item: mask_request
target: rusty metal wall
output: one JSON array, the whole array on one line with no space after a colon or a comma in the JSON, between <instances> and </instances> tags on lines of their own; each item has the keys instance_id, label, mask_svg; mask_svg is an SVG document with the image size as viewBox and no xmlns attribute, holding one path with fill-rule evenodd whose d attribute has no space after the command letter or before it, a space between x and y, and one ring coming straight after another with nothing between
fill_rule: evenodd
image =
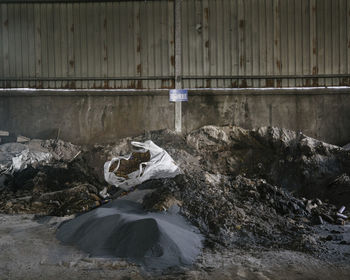
<instances>
[{"instance_id":1,"label":"rusty metal wall","mask_svg":"<svg viewBox=\"0 0 350 280\"><path fill-rule=\"evenodd\" d=\"M350 85L350 0L184 0L182 10L183 73L184 77L184 87L224 88L247 87L289 87L312 86L333 86Z\"/></svg>"},{"instance_id":2,"label":"rusty metal wall","mask_svg":"<svg viewBox=\"0 0 350 280\"><path fill-rule=\"evenodd\" d=\"M160 1L73 2L47 3L0 3L0 87L72 88L168 88L174 86L173 27L173 1Z\"/></svg>"},{"instance_id":3,"label":"rusty metal wall","mask_svg":"<svg viewBox=\"0 0 350 280\"><path fill-rule=\"evenodd\" d=\"M174 88L174 0L134 1L108 1L104 2L82 1L24 1L0 1L0 87L73 88ZM274 87L327 86L350 85L350 0L182 0L182 69L183 87L191 88Z\"/></svg>"}]
</instances>

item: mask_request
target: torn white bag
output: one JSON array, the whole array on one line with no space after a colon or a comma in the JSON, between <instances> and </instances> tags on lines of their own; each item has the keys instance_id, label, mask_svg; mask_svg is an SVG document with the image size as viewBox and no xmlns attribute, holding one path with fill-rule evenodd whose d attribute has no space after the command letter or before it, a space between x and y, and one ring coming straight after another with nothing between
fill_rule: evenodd
<instances>
[{"instance_id":1,"label":"torn white bag","mask_svg":"<svg viewBox=\"0 0 350 280\"><path fill-rule=\"evenodd\" d=\"M123 189L128 190L134 186L138 185L145 181L152 179L168 178L172 178L182 173L179 167L175 163L171 157L166 151L155 144L150 140L143 142L130 142L134 147L141 148L140 152L150 152L150 160L146 162L142 162L139 166L139 169L133 172L128 174L127 178L117 176L115 173L118 170L121 159L130 160L131 155L122 156L116 157L109 161L104 164L104 177L106 181L110 184ZM110 170L113 163L117 163L115 170Z\"/></svg>"}]
</instances>

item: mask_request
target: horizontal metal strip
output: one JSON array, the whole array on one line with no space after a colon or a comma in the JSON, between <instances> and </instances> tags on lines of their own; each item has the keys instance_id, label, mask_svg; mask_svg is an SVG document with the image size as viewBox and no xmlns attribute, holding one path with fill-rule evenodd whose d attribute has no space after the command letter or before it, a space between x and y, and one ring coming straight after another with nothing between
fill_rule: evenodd
<instances>
[{"instance_id":1,"label":"horizontal metal strip","mask_svg":"<svg viewBox=\"0 0 350 280\"><path fill-rule=\"evenodd\" d=\"M142 76L138 77L134 76L132 77L51 77L36 78L30 77L19 78L11 77L0 77L0 81L97 81L116 80L120 80L124 81L129 80L174 80L176 76ZM199 79L255 79L302 79L309 78L313 79L322 78L350 78L350 74L320 74L318 75L270 75L262 76L258 75L242 76L229 76L225 75L217 76L182 76L181 78L185 80L194 79L192 80Z\"/></svg>"},{"instance_id":2,"label":"horizontal metal strip","mask_svg":"<svg viewBox=\"0 0 350 280\"><path fill-rule=\"evenodd\" d=\"M78 3L93 2L97 3L110 2L124 2L126 1L125 0L104 0L100 1L96 0L0 0L0 4L4 4L21 3L37 3L41 4L50 3ZM145 0L126 0L127 1L132 2L145 2ZM157 1L161 1L159 0L147 0L147 2ZM166 0L169 2L175 1L173 0Z\"/></svg>"},{"instance_id":3,"label":"horizontal metal strip","mask_svg":"<svg viewBox=\"0 0 350 280\"><path fill-rule=\"evenodd\" d=\"M187 79L185 80L192 79L293 79L300 78L298 79L309 78L350 78L350 74L320 74L316 75L264 75L234 76L223 75L209 76L182 76L182 79Z\"/></svg>"},{"instance_id":4,"label":"horizontal metal strip","mask_svg":"<svg viewBox=\"0 0 350 280\"><path fill-rule=\"evenodd\" d=\"M173 76L161 76L159 77L154 76L150 77L103 77L105 78L97 77L56 77L48 78L50 77L38 78L18 78L0 77L0 81L96 81L117 80L125 81L130 80L173 80L176 78Z\"/></svg>"},{"instance_id":5,"label":"horizontal metal strip","mask_svg":"<svg viewBox=\"0 0 350 280\"><path fill-rule=\"evenodd\" d=\"M109 96L113 95L130 96L136 96L145 95L152 96L156 95L165 96L169 94L167 89L136 89L138 90L130 89L28 89L14 88L16 89L0 89L0 98L4 96L47 96L75 96L79 95L84 96L88 95L97 96ZM287 95L291 96L300 95L330 95L328 94L349 95L349 87L340 88L338 87L314 87L312 88L268 88L270 89L262 88L251 88L229 89L190 89L188 93L192 96L201 96L224 95Z\"/></svg>"}]
</instances>

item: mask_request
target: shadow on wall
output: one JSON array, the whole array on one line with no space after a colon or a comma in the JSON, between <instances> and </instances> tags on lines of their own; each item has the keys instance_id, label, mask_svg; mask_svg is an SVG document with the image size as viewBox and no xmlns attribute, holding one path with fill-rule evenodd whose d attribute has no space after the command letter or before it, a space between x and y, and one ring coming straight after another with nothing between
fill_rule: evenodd
<instances>
[{"instance_id":1,"label":"shadow on wall","mask_svg":"<svg viewBox=\"0 0 350 280\"><path fill-rule=\"evenodd\" d=\"M58 138L79 144L109 143L119 138L138 135L151 130L174 129L174 104L169 102L168 91L142 92L125 92L121 91L95 92L91 91L87 92L80 91L68 92L36 91L29 94L25 91L6 91L0 93L0 130L5 130L33 138ZM189 103L183 104L183 128L186 133L205 125L233 125L249 128L272 125L297 131L301 130L307 135L333 144L345 144L350 142L350 99L349 88L342 89L284 90L222 90L218 91L210 90L189 91Z\"/></svg>"}]
</instances>

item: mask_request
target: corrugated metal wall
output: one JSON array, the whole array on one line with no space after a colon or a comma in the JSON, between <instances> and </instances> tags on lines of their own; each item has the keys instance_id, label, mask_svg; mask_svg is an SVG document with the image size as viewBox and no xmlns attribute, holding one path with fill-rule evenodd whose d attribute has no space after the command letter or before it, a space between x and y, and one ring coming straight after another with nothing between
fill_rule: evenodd
<instances>
[{"instance_id":1,"label":"corrugated metal wall","mask_svg":"<svg viewBox=\"0 0 350 280\"><path fill-rule=\"evenodd\" d=\"M183 73L185 77L184 87L268 87L331 86L350 85L350 0L344 0L188 0L183 2L182 12L183 18L182 32L183 52ZM198 78L190 80L190 76Z\"/></svg>"},{"instance_id":2,"label":"corrugated metal wall","mask_svg":"<svg viewBox=\"0 0 350 280\"><path fill-rule=\"evenodd\" d=\"M174 2L170 0L154 1L74 2L46 3L0 3L0 87L77 88L174 88ZM350 0L182 0L182 65L183 85L187 88L216 87L220 88L243 87L270 87L331 86L350 85Z\"/></svg>"},{"instance_id":3,"label":"corrugated metal wall","mask_svg":"<svg viewBox=\"0 0 350 280\"><path fill-rule=\"evenodd\" d=\"M0 40L0 77L3 81L1 87L13 87L66 88L161 88L173 87L174 64L173 49L173 20L173 1L118 1L114 2L35 3L16 3L0 4L0 17L1 21Z\"/></svg>"}]
</instances>

